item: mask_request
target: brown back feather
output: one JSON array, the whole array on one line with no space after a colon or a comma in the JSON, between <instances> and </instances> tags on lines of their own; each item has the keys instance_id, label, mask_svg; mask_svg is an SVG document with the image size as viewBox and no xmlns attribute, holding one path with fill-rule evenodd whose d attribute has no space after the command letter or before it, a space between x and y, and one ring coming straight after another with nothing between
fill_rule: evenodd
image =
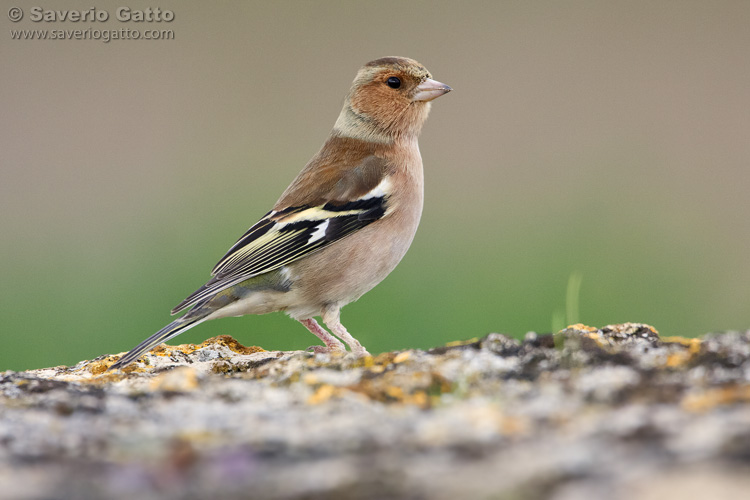
<instances>
[{"instance_id":1,"label":"brown back feather","mask_svg":"<svg viewBox=\"0 0 750 500\"><path fill-rule=\"evenodd\" d=\"M275 205L274 210L279 211L285 208L304 205L315 206L331 202L344 202L359 198L375 188L393 168L387 161L375 154L375 145L358 139L333 136L327 140L323 147L308 163L285 191Z\"/></svg>"}]
</instances>

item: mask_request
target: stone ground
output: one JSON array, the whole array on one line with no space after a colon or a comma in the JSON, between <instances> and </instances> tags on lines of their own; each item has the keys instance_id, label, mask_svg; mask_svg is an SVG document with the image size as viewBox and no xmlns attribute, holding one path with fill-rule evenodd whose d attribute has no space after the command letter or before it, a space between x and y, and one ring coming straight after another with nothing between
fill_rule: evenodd
<instances>
[{"instance_id":1,"label":"stone ground","mask_svg":"<svg viewBox=\"0 0 750 500\"><path fill-rule=\"evenodd\" d=\"M528 334L522 342L498 334L430 349L385 353L364 359L299 352L276 352L242 346L229 336L212 338L200 345L162 346L122 372L105 371L119 356L105 356L70 367L0 373L0 499L198 498L309 499L649 499L748 498L750 494L750 331L706 335L703 339L662 338L648 325L626 324L596 329L577 324L555 335Z\"/></svg>"}]
</instances>

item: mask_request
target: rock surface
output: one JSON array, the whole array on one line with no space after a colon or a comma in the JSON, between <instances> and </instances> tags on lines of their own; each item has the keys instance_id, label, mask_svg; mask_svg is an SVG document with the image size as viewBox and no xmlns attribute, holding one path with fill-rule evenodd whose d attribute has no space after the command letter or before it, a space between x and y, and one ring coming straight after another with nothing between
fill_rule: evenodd
<instances>
[{"instance_id":1,"label":"rock surface","mask_svg":"<svg viewBox=\"0 0 750 500\"><path fill-rule=\"evenodd\" d=\"M432 349L385 353L364 359L303 352L272 352L242 346L229 336L216 337L199 345L161 346L122 372L105 371L119 356L105 356L70 367L0 373L0 498L87 498L428 499L584 499L744 498L750 490L750 331L706 335L703 339L662 338L648 325L626 324L596 329L576 324L555 335L528 334L522 342L497 334Z\"/></svg>"}]
</instances>

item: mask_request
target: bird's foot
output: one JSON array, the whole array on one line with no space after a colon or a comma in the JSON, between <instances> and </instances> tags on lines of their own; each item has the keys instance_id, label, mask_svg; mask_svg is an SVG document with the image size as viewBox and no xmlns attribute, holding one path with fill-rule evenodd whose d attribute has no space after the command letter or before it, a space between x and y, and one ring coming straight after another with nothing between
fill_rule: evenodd
<instances>
[{"instance_id":1,"label":"bird's foot","mask_svg":"<svg viewBox=\"0 0 750 500\"><path fill-rule=\"evenodd\" d=\"M314 345L307 348L307 350L316 354L345 354L346 350L337 346L330 346Z\"/></svg>"},{"instance_id":2,"label":"bird's foot","mask_svg":"<svg viewBox=\"0 0 750 500\"><path fill-rule=\"evenodd\" d=\"M371 355L363 346L359 345L359 348L356 348L352 349L352 353L359 357L371 356Z\"/></svg>"}]
</instances>

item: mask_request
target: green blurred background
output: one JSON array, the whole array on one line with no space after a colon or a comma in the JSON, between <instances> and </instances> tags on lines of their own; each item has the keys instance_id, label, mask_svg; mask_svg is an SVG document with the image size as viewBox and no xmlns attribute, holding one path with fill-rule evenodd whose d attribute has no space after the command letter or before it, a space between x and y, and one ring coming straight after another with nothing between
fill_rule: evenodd
<instances>
[{"instance_id":1,"label":"green blurred background","mask_svg":"<svg viewBox=\"0 0 750 500\"><path fill-rule=\"evenodd\" d=\"M691 335L750 326L750 197L750 1L510 2L129 2L131 8L159 7L176 13L172 23L122 24L113 18L118 2L64 0L45 8L109 10L107 23L33 23L28 18L29 2L3 2L0 41L2 117L0 190L2 253L0 370L60 365L128 349L169 321L169 310L208 278L209 270L243 231L265 213L330 132L355 71L365 62L386 55L413 56L456 91L436 101L420 142L426 173L426 205L420 230L403 263L380 286L344 310L343 322L372 352L437 344L496 331L519 336L530 330L548 331L564 306L569 276L581 273L580 320L592 325L629 321L652 323L663 334ZM231 334L244 343L272 349L304 349L317 339L284 315L224 319L199 326L175 341L196 343L216 334ZM175 40L63 41L10 40L9 29L91 29L173 29ZM11 24L5 13L16 4L27 11L23 21Z\"/></svg>"}]
</instances>

